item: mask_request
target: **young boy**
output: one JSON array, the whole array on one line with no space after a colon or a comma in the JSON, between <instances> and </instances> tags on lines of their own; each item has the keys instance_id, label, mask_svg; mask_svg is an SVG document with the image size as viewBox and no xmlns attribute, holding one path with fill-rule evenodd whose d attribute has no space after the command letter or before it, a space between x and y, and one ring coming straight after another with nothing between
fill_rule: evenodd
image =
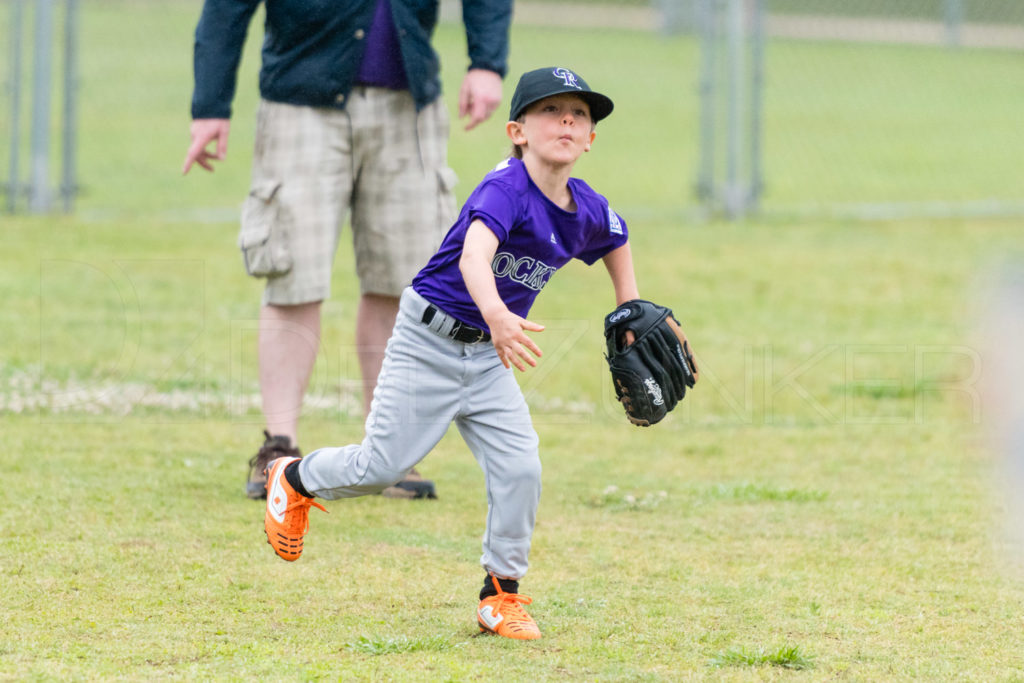
<instances>
[{"instance_id":1,"label":"young boy","mask_svg":"<svg viewBox=\"0 0 1024 683\"><path fill-rule=\"evenodd\" d=\"M454 421L485 474L488 509L481 562L487 573L477 612L480 630L515 639L537 639L542 634L522 606L532 601L518 593L518 582L525 574L541 487L538 441L524 398L510 367L535 366L542 351L527 333L545 329L526 317L534 300L554 272L575 257L591 264L602 258L612 280L617 304L638 297L625 222L609 207L607 200L570 174L577 159L593 145L595 124L610 114L614 105L608 97L592 91L584 80L566 68L543 68L523 74L513 96L506 131L514 146L513 157L500 163L472 193L439 250L402 294L398 319L389 342L361 444L315 450L302 458L284 457L269 464L265 526L268 541L283 560L295 561L301 554L310 505L325 509L311 497L333 499L373 494L398 481L432 449Z\"/></svg>"}]
</instances>

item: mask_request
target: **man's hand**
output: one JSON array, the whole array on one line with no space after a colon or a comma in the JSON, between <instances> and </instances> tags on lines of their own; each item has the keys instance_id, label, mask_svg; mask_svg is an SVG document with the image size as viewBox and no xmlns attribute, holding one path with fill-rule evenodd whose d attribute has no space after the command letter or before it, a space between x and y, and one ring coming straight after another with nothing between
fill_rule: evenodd
<instances>
[{"instance_id":1,"label":"man's hand","mask_svg":"<svg viewBox=\"0 0 1024 683\"><path fill-rule=\"evenodd\" d=\"M488 118L499 105L502 97L502 82L499 73L484 69L470 69L464 79L459 94L459 118L470 117L464 129L469 130Z\"/></svg>"},{"instance_id":2,"label":"man's hand","mask_svg":"<svg viewBox=\"0 0 1024 683\"><path fill-rule=\"evenodd\" d=\"M186 155L182 171L183 175L188 173L194 162L208 171L215 171L211 161L215 160L219 161L224 159L226 155L230 123L230 119L195 119L191 125L191 144ZM207 146L212 142L216 142L216 152L208 151Z\"/></svg>"}]
</instances>

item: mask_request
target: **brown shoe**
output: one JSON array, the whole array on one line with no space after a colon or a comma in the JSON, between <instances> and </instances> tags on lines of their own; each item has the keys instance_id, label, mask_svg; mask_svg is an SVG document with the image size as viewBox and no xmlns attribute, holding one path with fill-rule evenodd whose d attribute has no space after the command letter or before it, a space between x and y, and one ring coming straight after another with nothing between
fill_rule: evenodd
<instances>
[{"instance_id":1,"label":"brown shoe","mask_svg":"<svg viewBox=\"0 0 1024 683\"><path fill-rule=\"evenodd\" d=\"M271 436L268 431L264 430L265 441L257 453L248 461L249 471L246 486L246 494L248 498L255 500L265 499L267 495L266 490L267 476L265 471L272 460L284 457L302 457L301 453L297 447L292 446L290 438L283 435Z\"/></svg>"},{"instance_id":2,"label":"brown shoe","mask_svg":"<svg viewBox=\"0 0 1024 683\"><path fill-rule=\"evenodd\" d=\"M429 499L437 499L434 481L424 479L415 468L408 473L404 479L385 489L381 493L384 497L393 498L416 499L424 498Z\"/></svg>"}]
</instances>

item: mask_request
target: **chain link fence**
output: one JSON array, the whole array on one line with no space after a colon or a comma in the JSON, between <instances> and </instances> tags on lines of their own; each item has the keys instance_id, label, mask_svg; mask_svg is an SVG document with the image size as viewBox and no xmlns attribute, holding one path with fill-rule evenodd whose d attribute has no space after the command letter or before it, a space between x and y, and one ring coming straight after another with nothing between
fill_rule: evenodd
<instances>
[{"instance_id":1,"label":"chain link fence","mask_svg":"<svg viewBox=\"0 0 1024 683\"><path fill-rule=\"evenodd\" d=\"M1018 214L1024 211L1024 175L1015 161L1024 153L1024 138L1019 133L1024 111L1024 4L1019 0L765 0L767 44L764 123L765 209L842 212L883 217L901 215Z\"/></svg>"},{"instance_id":2,"label":"chain link fence","mask_svg":"<svg viewBox=\"0 0 1024 683\"><path fill-rule=\"evenodd\" d=\"M755 210L767 213L830 213L878 216L979 214L1024 215L1024 134L1024 0L516 0L516 30L537 26L592 30L592 46L615 45L607 29L648 32L652 39L679 45L689 61L678 66L679 78L672 83L687 99L679 113L680 133L700 158L679 160L681 180L672 179L670 201L736 216ZM76 190L76 80L75 0L0 0L0 190L4 210L47 209L60 198L68 211ZM442 14L458 22L460 0L442 0ZM152 2L153 8L192 7L191 1ZM96 13L109 3L93 0L82 5ZM37 95L53 85L52 103ZM673 194L685 184L689 197Z\"/></svg>"},{"instance_id":3,"label":"chain link fence","mask_svg":"<svg viewBox=\"0 0 1024 683\"><path fill-rule=\"evenodd\" d=\"M517 20L545 22L562 12L560 20L649 31L670 40L695 41L700 47L702 65L690 78L702 112L693 134L701 149L701 159L691 173L695 201L713 212L736 216L747 212L855 214L876 217L991 214L1024 215L1024 176L1019 161L1024 155L1024 0L597 0L554 3L517 2Z\"/></svg>"}]
</instances>

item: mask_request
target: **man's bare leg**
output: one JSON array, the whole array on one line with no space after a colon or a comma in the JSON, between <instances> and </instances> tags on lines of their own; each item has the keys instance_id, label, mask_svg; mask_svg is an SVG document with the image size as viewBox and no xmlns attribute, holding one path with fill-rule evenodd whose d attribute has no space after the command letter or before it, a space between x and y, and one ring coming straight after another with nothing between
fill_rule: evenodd
<instances>
[{"instance_id":1,"label":"man's bare leg","mask_svg":"<svg viewBox=\"0 0 1024 683\"><path fill-rule=\"evenodd\" d=\"M320 302L290 306L265 305L261 308L258 345L260 387L267 437L259 451L249 462L249 472L246 485L246 496L252 499L266 498L266 468L274 459L287 456L302 457L297 445L298 422L304 397L319 348L320 334Z\"/></svg>"},{"instance_id":2,"label":"man's bare leg","mask_svg":"<svg viewBox=\"0 0 1024 683\"><path fill-rule=\"evenodd\" d=\"M363 294L360 299L357 313L356 330L356 340L362 377L364 414L368 416L376 382L384 359L386 344L392 333L399 307L399 298L374 294Z\"/></svg>"},{"instance_id":3,"label":"man's bare leg","mask_svg":"<svg viewBox=\"0 0 1024 683\"><path fill-rule=\"evenodd\" d=\"M288 306L265 305L261 308L259 339L259 378L263 410L269 434L288 436L293 445L297 442L298 424L303 400L319 349L321 325L321 302Z\"/></svg>"}]
</instances>

